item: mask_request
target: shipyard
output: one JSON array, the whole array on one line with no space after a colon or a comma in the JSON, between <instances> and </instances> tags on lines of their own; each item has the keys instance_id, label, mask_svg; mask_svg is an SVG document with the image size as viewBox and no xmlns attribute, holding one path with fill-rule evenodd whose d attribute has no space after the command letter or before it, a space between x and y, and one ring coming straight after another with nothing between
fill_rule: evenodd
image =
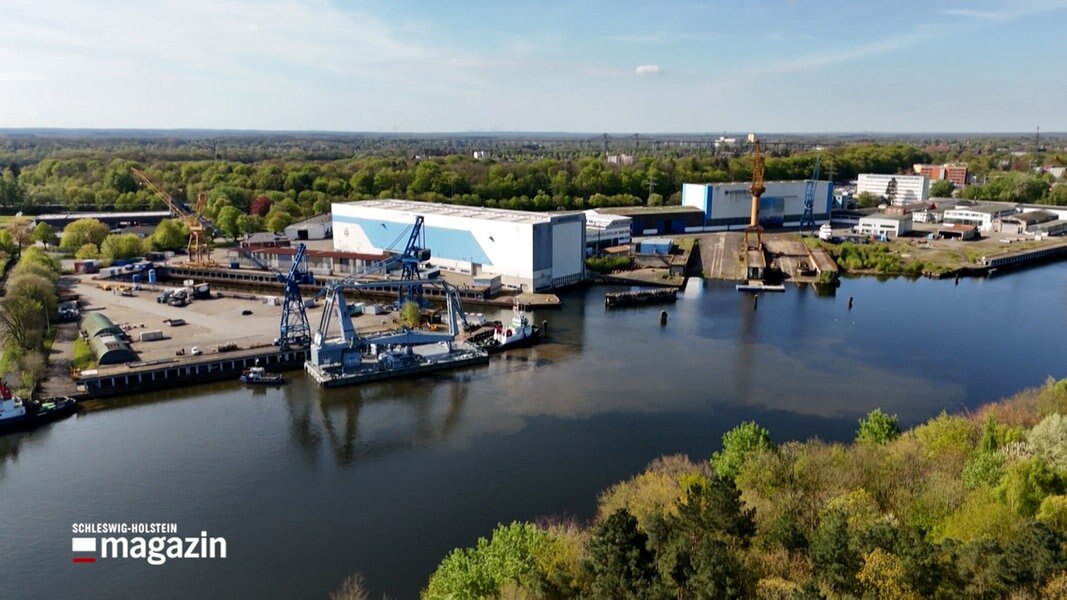
<instances>
[{"instance_id":1,"label":"shipyard","mask_svg":"<svg viewBox=\"0 0 1067 600\"><path fill-rule=\"evenodd\" d=\"M55 228L57 238L78 227L110 227L154 237L167 218L182 223L189 236L181 249L120 260L64 258L55 349L60 355L38 395L49 399L96 398L238 378L246 384L284 384L284 371L302 370L321 386L331 387L487 364L491 352L534 342L549 323L527 325L525 311L558 308L561 300L552 292L594 283L622 288L605 294L605 308L674 302L690 276L735 282L739 292L783 292L789 283L833 293L844 273L940 277L980 276L1062 258L1067 252L1067 210L1055 206L931 198L929 175L860 175L858 184L837 190L822 174L819 154L807 180L764 181L765 152L757 134L747 137L754 169L751 182L681 185L679 206L595 209L546 213L387 199L333 204L330 211L290 225L275 233L251 233L224 244L219 227L162 187L140 168L130 167L129 176L169 211L41 214L26 225ZM473 307L512 306L514 326L488 323ZM857 208L856 194L878 200L878 206ZM966 171L952 175L965 183ZM194 205L204 206L202 191Z\"/></svg>"},{"instance_id":2,"label":"shipyard","mask_svg":"<svg viewBox=\"0 0 1067 600\"><path fill-rule=\"evenodd\" d=\"M0 594L4 599L221 598L365 600L927 598L1067 599L1067 118L1062 106L1063 0L867 3L467 3L312 0L104 3L52 0L6 6L0 36L0 316Z\"/></svg>"}]
</instances>

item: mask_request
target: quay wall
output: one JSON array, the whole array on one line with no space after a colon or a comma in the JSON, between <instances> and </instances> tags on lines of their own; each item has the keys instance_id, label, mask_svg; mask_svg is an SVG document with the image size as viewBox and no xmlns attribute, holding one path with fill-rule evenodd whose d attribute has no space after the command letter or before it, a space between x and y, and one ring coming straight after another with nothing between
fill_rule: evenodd
<instances>
[{"instance_id":1,"label":"quay wall","mask_svg":"<svg viewBox=\"0 0 1067 600\"><path fill-rule=\"evenodd\" d=\"M81 398L96 398L122 395L224 380L237 380L244 370L257 364L271 371L301 369L309 353L306 349L279 350L272 348L268 350L228 353L190 358L170 359L148 363L129 363L123 366L111 367L95 374L83 376L77 379Z\"/></svg>"}]
</instances>

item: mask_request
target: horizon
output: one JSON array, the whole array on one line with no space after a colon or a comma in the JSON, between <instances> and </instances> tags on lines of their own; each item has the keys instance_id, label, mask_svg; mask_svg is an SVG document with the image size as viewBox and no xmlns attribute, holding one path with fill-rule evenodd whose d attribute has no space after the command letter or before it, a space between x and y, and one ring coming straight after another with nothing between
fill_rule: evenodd
<instances>
[{"instance_id":1,"label":"horizon","mask_svg":"<svg viewBox=\"0 0 1067 600\"><path fill-rule=\"evenodd\" d=\"M815 6L796 0L777 0L746 4L670 2L654 6L632 1L539 6L478 0L455 5L421 1L366 0L355 6L334 0L246 0L128 3L106 0L88 5L70 0L43 0L10 6L0 27L0 94L6 99L1 128L184 130L401 133L598 132L643 133L751 131L798 135L943 132L970 133L1067 131L1067 120L1057 100L1067 95L1067 83L1054 76L1064 44L1055 18L1067 12L1066 0L1021 0L1010 5L994 0L908 0L890 5L857 5L838 0Z\"/></svg>"},{"instance_id":2,"label":"horizon","mask_svg":"<svg viewBox=\"0 0 1067 600\"><path fill-rule=\"evenodd\" d=\"M343 130L183 127L166 128L156 127L28 127L0 127L0 136L40 133L115 133L132 138L135 134L200 133L280 135L379 136L497 137L517 135L584 137L601 137L606 135L614 139L631 138L635 135L648 137L663 136L694 137L708 137L721 136L741 138L751 132L743 131L564 131L539 130L399 131ZM967 137L996 136L1033 138L1037 132L1042 139L1067 137L1067 131L904 131L854 131L840 130L836 131L767 131L755 132L762 136L827 136L832 137L855 136L904 137L927 136L954 136Z\"/></svg>"}]
</instances>

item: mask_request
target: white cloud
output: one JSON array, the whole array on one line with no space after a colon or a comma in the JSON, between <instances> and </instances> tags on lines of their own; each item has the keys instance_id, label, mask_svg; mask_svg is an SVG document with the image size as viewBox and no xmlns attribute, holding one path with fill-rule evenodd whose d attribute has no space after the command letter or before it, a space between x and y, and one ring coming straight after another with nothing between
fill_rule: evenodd
<instances>
[{"instance_id":1,"label":"white cloud","mask_svg":"<svg viewBox=\"0 0 1067 600\"><path fill-rule=\"evenodd\" d=\"M634 72L638 76L655 76L659 75L660 71L660 67L657 65L641 65L636 67Z\"/></svg>"}]
</instances>

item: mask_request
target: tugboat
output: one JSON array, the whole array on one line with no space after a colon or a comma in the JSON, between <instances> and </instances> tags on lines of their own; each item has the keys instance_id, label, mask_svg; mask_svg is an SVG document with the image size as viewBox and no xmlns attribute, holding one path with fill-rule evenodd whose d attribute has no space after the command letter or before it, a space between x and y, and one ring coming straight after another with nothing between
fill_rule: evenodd
<instances>
[{"instance_id":1,"label":"tugboat","mask_svg":"<svg viewBox=\"0 0 1067 600\"><path fill-rule=\"evenodd\" d=\"M265 368L258 365L256 365L249 368L241 375L240 379L243 383L265 385L280 385L286 382L284 376L280 374L274 374L266 372Z\"/></svg>"},{"instance_id":2,"label":"tugboat","mask_svg":"<svg viewBox=\"0 0 1067 600\"><path fill-rule=\"evenodd\" d=\"M513 306L513 315L511 321L505 324L499 322L494 330L493 335L481 344L482 348L490 352L497 352L533 343L539 338L540 328L536 325L531 324L525 313L524 307L516 300Z\"/></svg>"},{"instance_id":3,"label":"tugboat","mask_svg":"<svg viewBox=\"0 0 1067 600\"><path fill-rule=\"evenodd\" d=\"M76 401L69 397L62 397L42 402L24 402L13 395L8 387L0 382L0 433L21 429L27 429L54 421L73 413L76 407Z\"/></svg>"},{"instance_id":4,"label":"tugboat","mask_svg":"<svg viewBox=\"0 0 1067 600\"><path fill-rule=\"evenodd\" d=\"M4 432L16 429L24 426L28 424L30 420L28 411L21 399L14 397L6 386L0 383L0 432Z\"/></svg>"}]
</instances>

